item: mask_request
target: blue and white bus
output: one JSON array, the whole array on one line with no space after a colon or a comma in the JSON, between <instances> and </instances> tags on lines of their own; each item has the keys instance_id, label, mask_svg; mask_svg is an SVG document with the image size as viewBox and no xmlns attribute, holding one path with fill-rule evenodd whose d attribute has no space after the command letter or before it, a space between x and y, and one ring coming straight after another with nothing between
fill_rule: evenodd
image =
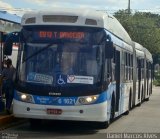
<instances>
[{"instance_id":1,"label":"blue and white bus","mask_svg":"<svg viewBox=\"0 0 160 139\"><path fill-rule=\"evenodd\" d=\"M55 9L50 12L43 11L26 13L22 18L21 24L22 28L21 32L17 36L20 44L18 53L17 70L15 82L15 92L13 106L13 112L16 117L30 118L31 125L33 125L42 119L66 120L81 121L88 121L99 122L102 126L107 127L114 118L124 113L128 114L130 109L135 105L135 96L133 79L136 75L135 56L135 50L134 43L121 25L113 16L103 12L91 10ZM13 33L6 41L5 49L7 50L6 55L11 54L10 44L12 44L15 34Z\"/></svg>"}]
</instances>

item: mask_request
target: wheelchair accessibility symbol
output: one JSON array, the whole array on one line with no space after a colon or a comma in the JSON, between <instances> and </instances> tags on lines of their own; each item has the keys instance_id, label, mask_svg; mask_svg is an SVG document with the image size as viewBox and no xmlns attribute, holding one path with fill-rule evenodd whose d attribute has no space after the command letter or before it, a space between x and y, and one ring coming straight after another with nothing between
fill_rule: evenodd
<instances>
[{"instance_id":1,"label":"wheelchair accessibility symbol","mask_svg":"<svg viewBox=\"0 0 160 139\"><path fill-rule=\"evenodd\" d=\"M59 75L59 77L57 81L58 84L61 85L66 84L66 83L62 77L62 75Z\"/></svg>"}]
</instances>

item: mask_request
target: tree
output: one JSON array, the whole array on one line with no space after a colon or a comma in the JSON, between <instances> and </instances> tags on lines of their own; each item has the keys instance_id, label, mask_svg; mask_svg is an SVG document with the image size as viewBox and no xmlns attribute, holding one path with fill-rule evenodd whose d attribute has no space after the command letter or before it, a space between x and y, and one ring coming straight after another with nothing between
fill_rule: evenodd
<instances>
[{"instance_id":1,"label":"tree","mask_svg":"<svg viewBox=\"0 0 160 139\"><path fill-rule=\"evenodd\" d=\"M117 11L114 15L120 22L126 30L130 36L132 40L139 43L148 49L152 54L154 62L154 64L159 63L160 65L160 15L156 14L140 12L137 12L133 14L128 14L128 12L124 10Z\"/></svg>"}]
</instances>

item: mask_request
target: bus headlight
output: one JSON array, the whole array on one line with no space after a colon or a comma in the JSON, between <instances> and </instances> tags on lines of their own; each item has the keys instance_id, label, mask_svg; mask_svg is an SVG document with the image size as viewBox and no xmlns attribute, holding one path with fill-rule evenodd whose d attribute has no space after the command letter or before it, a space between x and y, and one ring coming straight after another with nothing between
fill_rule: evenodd
<instances>
[{"instance_id":1,"label":"bus headlight","mask_svg":"<svg viewBox=\"0 0 160 139\"><path fill-rule=\"evenodd\" d=\"M91 104L95 102L98 98L98 95L93 95L95 96L91 96L79 97L78 99L78 103L81 104Z\"/></svg>"},{"instance_id":2,"label":"bus headlight","mask_svg":"<svg viewBox=\"0 0 160 139\"><path fill-rule=\"evenodd\" d=\"M34 99L32 95L18 92L19 100L21 101L30 103L34 103Z\"/></svg>"}]
</instances>

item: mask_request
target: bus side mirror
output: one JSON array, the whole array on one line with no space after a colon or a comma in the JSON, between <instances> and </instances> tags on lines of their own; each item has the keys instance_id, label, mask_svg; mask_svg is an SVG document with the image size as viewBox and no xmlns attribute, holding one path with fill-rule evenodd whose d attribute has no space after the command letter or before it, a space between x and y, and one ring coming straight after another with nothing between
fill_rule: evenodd
<instances>
[{"instance_id":1,"label":"bus side mirror","mask_svg":"<svg viewBox=\"0 0 160 139\"><path fill-rule=\"evenodd\" d=\"M12 49L13 43L18 43L19 39L19 32L14 32L7 34L6 39L4 43L3 51L4 55L12 55Z\"/></svg>"},{"instance_id":2,"label":"bus side mirror","mask_svg":"<svg viewBox=\"0 0 160 139\"><path fill-rule=\"evenodd\" d=\"M105 48L105 58L107 58L112 59L113 57L114 52L113 43L112 41L106 41Z\"/></svg>"}]
</instances>

